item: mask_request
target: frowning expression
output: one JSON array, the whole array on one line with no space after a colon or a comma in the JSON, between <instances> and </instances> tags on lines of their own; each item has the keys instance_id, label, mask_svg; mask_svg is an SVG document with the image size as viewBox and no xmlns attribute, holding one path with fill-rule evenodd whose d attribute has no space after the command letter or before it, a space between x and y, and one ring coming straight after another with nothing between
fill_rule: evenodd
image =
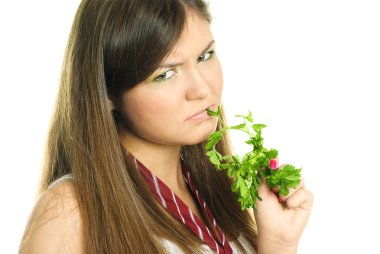
<instances>
[{"instance_id":1,"label":"frowning expression","mask_svg":"<svg viewBox=\"0 0 380 254\"><path fill-rule=\"evenodd\" d=\"M217 118L207 116L206 108L215 108L220 105L223 84L221 67L215 52L215 42L210 29L210 25L208 21L200 18L196 15L190 15L180 39L159 68L146 80L124 93L123 97L122 110L132 124L134 131L134 135L146 141L168 145L184 145L196 144L206 139L216 128Z\"/></svg>"}]
</instances>

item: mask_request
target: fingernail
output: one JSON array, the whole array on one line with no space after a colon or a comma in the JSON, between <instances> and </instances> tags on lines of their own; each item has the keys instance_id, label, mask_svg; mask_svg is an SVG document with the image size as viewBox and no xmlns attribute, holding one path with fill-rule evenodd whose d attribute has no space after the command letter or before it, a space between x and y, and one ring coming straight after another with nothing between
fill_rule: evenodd
<instances>
[{"instance_id":1,"label":"fingernail","mask_svg":"<svg viewBox=\"0 0 380 254\"><path fill-rule=\"evenodd\" d=\"M269 190L275 194L278 194L278 191L275 187L274 189L271 189Z\"/></svg>"},{"instance_id":2,"label":"fingernail","mask_svg":"<svg viewBox=\"0 0 380 254\"><path fill-rule=\"evenodd\" d=\"M277 163L278 165L277 160L273 159L272 158L269 162L269 166L272 170L276 170L277 168Z\"/></svg>"}]
</instances>

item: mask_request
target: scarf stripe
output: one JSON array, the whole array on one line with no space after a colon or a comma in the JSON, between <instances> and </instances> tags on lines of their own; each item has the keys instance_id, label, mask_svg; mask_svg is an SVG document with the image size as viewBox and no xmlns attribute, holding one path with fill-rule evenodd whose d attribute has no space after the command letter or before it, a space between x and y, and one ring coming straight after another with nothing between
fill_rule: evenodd
<instances>
[{"instance_id":1,"label":"scarf stripe","mask_svg":"<svg viewBox=\"0 0 380 254\"><path fill-rule=\"evenodd\" d=\"M154 195L155 199L170 213L177 219L185 225L198 237L210 247L214 251L219 254L232 254L233 252L231 247L228 241L225 241L225 235L217 224L216 221L206 203L201 196L194 183L191 178L190 172L187 170L186 166L182 161L182 171L185 182L188 184L189 188L196 198L193 200L200 204L200 207L209 220L214 226L218 239L215 238L209 229L197 215L193 213L189 207L166 185L146 167L141 162L134 158L134 162L139 170L148 186ZM222 239L221 243L219 239L221 239Z\"/></svg>"},{"instance_id":2,"label":"scarf stripe","mask_svg":"<svg viewBox=\"0 0 380 254\"><path fill-rule=\"evenodd\" d=\"M210 221L212 221L218 235L219 239L222 239L222 246L225 246L226 242L225 241L225 235L217 224L214 217L213 216L210 209L208 207L203 199L198 195L198 191L195 186L196 185L193 185L191 180L190 173L188 170L185 175L187 175L187 180L185 177L185 181L189 183L194 194L195 192L199 202L199 203L204 204L206 213ZM185 167L182 167L182 168L184 172Z\"/></svg>"},{"instance_id":3,"label":"scarf stripe","mask_svg":"<svg viewBox=\"0 0 380 254\"><path fill-rule=\"evenodd\" d=\"M197 223L196 222L194 218L194 216L190 208L188 208L189 213L191 218L193 222L196 226L198 230L198 235L203 242L204 239L203 234L201 229Z\"/></svg>"},{"instance_id":4,"label":"scarf stripe","mask_svg":"<svg viewBox=\"0 0 380 254\"><path fill-rule=\"evenodd\" d=\"M214 239L215 246L217 250L217 253L219 253L219 249L218 244ZM213 238L212 234L211 233L208 228L207 226L206 229L210 237Z\"/></svg>"},{"instance_id":5,"label":"scarf stripe","mask_svg":"<svg viewBox=\"0 0 380 254\"><path fill-rule=\"evenodd\" d=\"M187 224L185 222L185 220L181 213L180 209L176 200L176 199L175 195L173 191L171 191L173 200L177 208L178 213L180 216L183 223L183 224Z\"/></svg>"},{"instance_id":6,"label":"scarf stripe","mask_svg":"<svg viewBox=\"0 0 380 254\"><path fill-rule=\"evenodd\" d=\"M160 189L157 179L157 177L156 176L152 174L152 179L153 179L156 191L156 192L159 196L162 204L166 209L167 207L165 200L162 195Z\"/></svg>"}]
</instances>

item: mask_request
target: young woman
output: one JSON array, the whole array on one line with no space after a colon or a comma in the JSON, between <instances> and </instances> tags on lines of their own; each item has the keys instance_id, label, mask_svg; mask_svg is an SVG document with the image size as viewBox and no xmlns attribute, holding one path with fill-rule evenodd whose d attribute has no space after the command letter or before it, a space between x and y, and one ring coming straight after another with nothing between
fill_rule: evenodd
<instances>
[{"instance_id":1,"label":"young woman","mask_svg":"<svg viewBox=\"0 0 380 254\"><path fill-rule=\"evenodd\" d=\"M205 139L214 131L222 127L215 117L208 116L205 109L220 106L223 85L221 67L215 52L215 43L210 28L211 17L203 0L83 0L77 12L68 44L57 103L49 135L45 169L41 187L41 195L32 214L20 247L20 253L257 253L296 253L298 241L309 217L313 198L303 183L281 200L286 203L286 209L278 202L278 198L263 181L259 191L264 201L258 203L258 212L242 211L230 187L231 181L224 172L218 172L208 160L203 149ZM229 140L225 136L218 148L223 154L230 154Z\"/></svg>"}]
</instances>

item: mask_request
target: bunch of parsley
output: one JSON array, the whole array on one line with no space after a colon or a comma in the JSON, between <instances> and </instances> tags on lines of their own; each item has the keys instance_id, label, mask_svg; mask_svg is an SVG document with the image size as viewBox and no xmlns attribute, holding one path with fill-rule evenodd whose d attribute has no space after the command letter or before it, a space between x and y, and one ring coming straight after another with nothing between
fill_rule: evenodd
<instances>
[{"instance_id":1,"label":"bunch of parsley","mask_svg":"<svg viewBox=\"0 0 380 254\"><path fill-rule=\"evenodd\" d=\"M266 182L271 189L278 191L278 194L286 196L289 192L288 187L295 188L298 186L301 180L301 168L297 169L292 165L287 165L280 169L270 167L270 161L277 158L278 152L276 149L267 149L263 146L262 129L267 126L264 124L255 124L250 111L248 115L237 115L234 117L243 118L243 123L232 126L226 126L210 135L205 146L206 153L212 164L214 164L217 170L227 170L228 176L234 180L231 187L233 192L237 193L237 199L241 206L242 210L248 208L252 208L256 209L256 200L262 200L258 193L258 188L261 181L260 176L265 178ZM223 133L228 130L237 130L245 132L248 136L245 144L252 145L252 150L241 157L237 155L229 156L220 154L216 149L216 144L221 140ZM209 109L207 109L209 116L220 117L221 111L220 105L216 112Z\"/></svg>"}]
</instances>

